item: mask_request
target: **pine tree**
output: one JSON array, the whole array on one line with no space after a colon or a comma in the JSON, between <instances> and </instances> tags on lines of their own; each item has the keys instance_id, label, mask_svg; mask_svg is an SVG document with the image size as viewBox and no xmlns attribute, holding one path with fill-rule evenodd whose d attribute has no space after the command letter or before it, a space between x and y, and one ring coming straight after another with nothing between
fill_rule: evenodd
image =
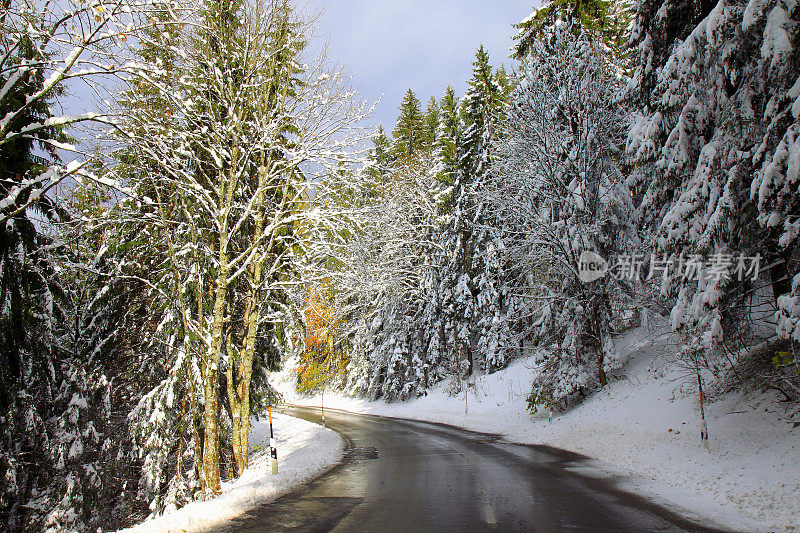
<instances>
[{"instance_id":1,"label":"pine tree","mask_svg":"<svg viewBox=\"0 0 800 533\"><path fill-rule=\"evenodd\" d=\"M491 362L486 366L486 351L478 352L496 344L488 338L491 334L485 324L480 324L482 317L502 314L504 305L501 294L497 288L502 269L498 264L490 267L491 243L492 239L489 220L484 216L485 209L475 196L475 191L488 178L497 124L504 111L503 91L496 81L496 74L489 63L488 54L482 46L477 51L468 90L460 110L460 129L457 146L450 206L445 208L451 211L444 233L445 249L450 256L443 262L443 272L438 291L442 304L443 321L441 339L445 348L433 351L437 354L446 351L459 375L469 375L479 368L488 370L503 366L504 357L491 356ZM446 121L452 103L443 106Z\"/></svg>"},{"instance_id":2,"label":"pine tree","mask_svg":"<svg viewBox=\"0 0 800 533\"><path fill-rule=\"evenodd\" d=\"M0 519L12 529L19 528L31 513L22 507L36 491L46 488L49 468L40 473L34 457L46 457L50 429L46 422L54 415L62 369L55 344L64 318L64 289L54 275L58 257L63 251L33 218L39 215L49 224L63 221L65 212L50 196L25 187L59 162L57 151L48 141L66 141L61 127L53 126L39 130L31 137L16 137L0 144L0 196L14 200L3 203L0 239L0 334L2 341L0 360L0 439ZM39 90L44 82L46 61L30 36L24 35L9 61L12 65L30 63L42 65L32 69L0 98L0 117L7 117L24 105L28 98ZM55 89L49 97L36 100L9 122L9 129L16 131L51 117L51 107L61 91ZM7 87L13 72L11 68L0 73L0 86ZM43 155L34 154L37 145L43 149ZM18 209L30 202L30 209Z\"/></svg>"},{"instance_id":3,"label":"pine tree","mask_svg":"<svg viewBox=\"0 0 800 533\"><path fill-rule=\"evenodd\" d=\"M663 296L677 299L671 313L673 327L686 335L687 342L682 354L694 367L726 368L730 364L722 355L727 348L737 351L754 330L747 327L753 318L754 295L767 283L779 308L779 333L792 337L798 314L790 281L798 271L794 224L798 211L795 185L789 178L797 118L793 110L798 49L795 45L798 27L789 20L798 17L776 2L744 5L708 2L689 5L668 1L639 3L632 39L637 51L636 70L628 86L627 97L640 108L627 137L627 152L636 169L629 180L640 202L641 225L649 238L656 258L670 266L659 288ZM678 270L683 258L694 256L701 264L715 259L729 267L720 275L685 276ZM760 279L736 274L731 255L760 256L770 270Z\"/></svg>"},{"instance_id":4,"label":"pine tree","mask_svg":"<svg viewBox=\"0 0 800 533\"><path fill-rule=\"evenodd\" d=\"M425 135L424 148L428 150L435 146L437 139L437 134L440 117L440 112L439 105L435 97L432 96L428 103L424 117L425 129Z\"/></svg>"},{"instance_id":5,"label":"pine tree","mask_svg":"<svg viewBox=\"0 0 800 533\"><path fill-rule=\"evenodd\" d=\"M520 31L515 37L516 43L514 53L516 59L522 59L536 50L535 41L546 42L552 38L552 33L558 24L568 24L577 35L583 33L590 39L597 38L604 44L614 51L621 52L628 38L628 28L632 19L630 4L627 0L552 0L539 7L521 22L513 25Z\"/></svg>"},{"instance_id":6,"label":"pine tree","mask_svg":"<svg viewBox=\"0 0 800 533\"><path fill-rule=\"evenodd\" d=\"M336 306L346 318L347 326L342 328L342 342L350 351L346 388L371 398L405 399L424 392L426 385L424 366L424 347L427 332L420 319L427 295L425 281L431 270L432 257L437 249L437 207L430 188L434 183L432 157L425 151L421 151L415 160L395 165L387 175L376 178L376 183L364 186L370 191L351 213L350 227L334 236L337 240L328 254L336 258L326 275L335 281L336 293L343 296Z\"/></svg>"},{"instance_id":7,"label":"pine tree","mask_svg":"<svg viewBox=\"0 0 800 533\"><path fill-rule=\"evenodd\" d=\"M76 177L80 188L82 178L91 178L86 161L72 161L65 165L60 156L76 152L65 132L68 125L104 118L100 113L62 115L58 112L67 82L80 76L89 83L114 69L107 64L116 60L111 46L131 20L149 8L145 2L123 12L119 2L107 2L107 10L95 13L70 1L56 4L35 5L27 2L4 2L0 10L0 222L0 354L0 521L11 530L44 528L48 513L69 510L62 527L81 528L92 509L91 495L98 477L90 475L94 464L87 460L86 470L76 467L83 441L81 432L90 428L76 410L88 389L82 375L82 359L75 355L76 294L68 271L84 267L69 246L59 239L59 228L72 219L64 203L53 193L66 177ZM65 446L75 453L70 468L62 460ZM96 59L102 52L103 64Z\"/></svg>"},{"instance_id":8,"label":"pine tree","mask_svg":"<svg viewBox=\"0 0 800 533\"><path fill-rule=\"evenodd\" d=\"M413 91L409 89L406 93L400 106L400 113L393 131L392 154L399 160L409 160L424 147L426 140L425 120L420 107L420 103Z\"/></svg>"},{"instance_id":9,"label":"pine tree","mask_svg":"<svg viewBox=\"0 0 800 533\"><path fill-rule=\"evenodd\" d=\"M373 157L375 162L380 165L386 165L390 164L391 160L390 152L391 148L391 144L383 129L380 125L376 133L373 137Z\"/></svg>"},{"instance_id":10,"label":"pine tree","mask_svg":"<svg viewBox=\"0 0 800 533\"><path fill-rule=\"evenodd\" d=\"M391 142L388 138L382 126L379 126L376 132L372 137L372 147L369 154L369 158L370 172L373 178L376 178L387 175L395 162L392 150Z\"/></svg>"},{"instance_id":11,"label":"pine tree","mask_svg":"<svg viewBox=\"0 0 800 533\"><path fill-rule=\"evenodd\" d=\"M490 156L490 146L495 132L496 124L500 116L503 105L503 90L497 82L497 77L490 64L488 54L481 44L476 54L473 64L473 74L468 83L469 87L463 101L462 116L464 128L458 164L459 170L466 180L473 181L482 174L486 172Z\"/></svg>"},{"instance_id":12,"label":"pine tree","mask_svg":"<svg viewBox=\"0 0 800 533\"><path fill-rule=\"evenodd\" d=\"M459 103L452 88L448 86L440 102L440 115L434 150L437 163L437 179L444 184L452 185L457 162L457 147L460 141L460 128Z\"/></svg>"},{"instance_id":13,"label":"pine tree","mask_svg":"<svg viewBox=\"0 0 800 533\"><path fill-rule=\"evenodd\" d=\"M60 228L59 238L70 246L70 268L60 269L62 285L70 288L69 322L73 325L64 336L62 366L65 378L60 388L59 411L52 445L56 458L55 469L60 478L54 492L62 494L46 517L45 526L56 529L87 530L125 527L135 520L136 508L146 507L149 502L140 498L137 488L143 464L137 452L127 415L148 388L155 385L163 374L162 365L165 360L161 346L148 343L152 319L148 314L157 309L146 286L138 280L154 259L143 254L125 265L125 254L119 251L131 246L132 239L117 239L120 234L109 230L110 196L101 187L88 185L72 191L67 207L73 217L73 222ZM178 502L185 502L190 494L176 495ZM181 424L180 416L175 416L174 423ZM76 263L92 267L75 268Z\"/></svg>"}]
</instances>

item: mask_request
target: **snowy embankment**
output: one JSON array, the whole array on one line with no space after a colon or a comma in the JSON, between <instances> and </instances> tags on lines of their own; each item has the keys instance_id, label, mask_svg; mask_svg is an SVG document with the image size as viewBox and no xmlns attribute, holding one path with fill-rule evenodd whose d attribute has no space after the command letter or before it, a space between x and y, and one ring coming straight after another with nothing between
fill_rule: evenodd
<instances>
[{"instance_id":1,"label":"snowy embankment","mask_svg":"<svg viewBox=\"0 0 800 533\"><path fill-rule=\"evenodd\" d=\"M338 433L309 422L273 412L273 425L277 443L278 459L278 475L272 475L269 460L269 422L264 417L259 421L254 421L250 439L252 448L251 465L238 480L223 483L221 495L210 500L194 502L162 516L148 520L124 531L133 533L168 532L203 532L236 517L261 504L274 500L320 474L339 460L342 456L344 442Z\"/></svg>"},{"instance_id":2,"label":"snowy embankment","mask_svg":"<svg viewBox=\"0 0 800 533\"><path fill-rule=\"evenodd\" d=\"M402 403L368 402L328 392L324 396L325 406L351 411L440 422L478 431L502 434L509 441L554 446L587 455L603 476L603 471L625 479L629 489L687 514L695 514L740 531L800 530L800 428L793 428L772 393L726 394L705 406L711 440L709 452L700 447L700 412L695 378L665 363L669 351L674 349L669 335L645 334L639 329L617 339L617 346L626 362L620 378L573 409L548 421L547 412L530 415L525 401L535 369L531 358L518 359L503 371L477 378L466 394L451 395L452 383L441 383L422 398ZM292 404L320 406L321 397L299 397L291 391L290 369L273 376L272 381Z\"/></svg>"}]
</instances>

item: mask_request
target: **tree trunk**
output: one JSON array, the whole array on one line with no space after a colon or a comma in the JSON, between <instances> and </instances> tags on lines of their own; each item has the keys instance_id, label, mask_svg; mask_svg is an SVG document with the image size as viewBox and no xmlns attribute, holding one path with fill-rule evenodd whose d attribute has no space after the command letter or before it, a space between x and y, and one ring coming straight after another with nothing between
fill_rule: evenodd
<instances>
[{"instance_id":1,"label":"tree trunk","mask_svg":"<svg viewBox=\"0 0 800 533\"><path fill-rule=\"evenodd\" d=\"M205 408L204 415L204 428L203 467L206 484L206 491L215 494L220 492L219 458L218 425L218 408L217 387L215 377L216 373L212 370L207 374L204 385Z\"/></svg>"},{"instance_id":2,"label":"tree trunk","mask_svg":"<svg viewBox=\"0 0 800 533\"><path fill-rule=\"evenodd\" d=\"M601 387L605 387L607 384L607 377L604 370L604 356L602 348L602 343L598 342L596 345L597 358L598 366L598 373Z\"/></svg>"},{"instance_id":3,"label":"tree trunk","mask_svg":"<svg viewBox=\"0 0 800 533\"><path fill-rule=\"evenodd\" d=\"M240 354L239 367L235 377L235 383L229 382L231 406L235 413L232 428L232 435L238 475L242 474L249 464L249 443L250 389L256 336L258 331L260 314L259 310L261 286L266 258L272 246L271 240L262 252L256 254L248 271L250 285L243 322L244 332ZM258 172L259 177L256 221L253 239L254 246L258 246L264 234L264 217L263 206L259 205L263 200L263 193L266 182L268 166L261 165Z\"/></svg>"},{"instance_id":4,"label":"tree trunk","mask_svg":"<svg viewBox=\"0 0 800 533\"><path fill-rule=\"evenodd\" d=\"M771 238L771 243L767 248L766 262L773 265L769 270L770 280L772 284L773 297L776 302L780 296L791 292L791 278L788 271L788 266L785 255L781 252L775 240Z\"/></svg>"},{"instance_id":5,"label":"tree trunk","mask_svg":"<svg viewBox=\"0 0 800 533\"><path fill-rule=\"evenodd\" d=\"M602 336L603 328L601 324L601 313L599 308L599 304L596 301L593 305L592 315L593 313L593 325L589 327L592 332L592 337L596 353L598 368L598 374L601 387L605 387L607 384L607 377L604 368L604 363L603 340Z\"/></svg>"},{"instance_id":6,"label":"tree trunk","mask_svg":"<svg viewBox=\"0 0 800 533\"><path fill-rule=\"evenodd\" d=\"M190 408L192 428L194 444L194 468L203 491L206 487L205 476L205 472L200 463L203 455L203 437L201 434L201 428L199 422L199 414L195 397L194 379L190 377Z\"/></svg>"},{"instance_id":7,"label":"tree trunk","mask_svg":"<svg viewBox=\"0 0 800 533\"><path fill-rule=\"evenodd\" d=\"M241 371L241 364L237 364L237 360L233 351L231 342L232 332L228 332L226 336L226 346L228 357L228 364L226 372L227 390L229 404L231 409L232 427L231 442L232 448L234 476L241 476L243 471L240 441L240 433L237 429L241 418L241 403L237 397L237 383L239 382L238 375Z\"/></svg>"},{"instance_id":8,"label":"tree trunk","mask_svg":"<svg viewBox=\"0 0 800 533\"><path fill-rule=\"evenodd\" d=\"M203 378L205 403L204 422L205 435L204 436L203 465L206 481L206 491L217 494L220 490L219 451L218 414L219 410L218 393L218 378L219 362L223 340L228 279L227 230L227 224L223 222L220 238L219 265L219 271L216 282L211 334L211 344Z\"/></svg>"},{"instance_id":9,"label":"tree trunk","mask_svg":"<svg viewBox=\"0 0 800 533\"><path fill-rule=\"evenodd\" d=\"M246 324L246 332L241 353L239 373L237 372L238 381L235 388L234 399L238 416L235 420L232 428L237 444L236 457L239 476L249 464L249 441L250 389L252 377L252 369L255 347L255 341L259 324L258 296L263 268L263 258L255 262L252 270L251 287L245 316Z\"/></svg>"}]
</instances>

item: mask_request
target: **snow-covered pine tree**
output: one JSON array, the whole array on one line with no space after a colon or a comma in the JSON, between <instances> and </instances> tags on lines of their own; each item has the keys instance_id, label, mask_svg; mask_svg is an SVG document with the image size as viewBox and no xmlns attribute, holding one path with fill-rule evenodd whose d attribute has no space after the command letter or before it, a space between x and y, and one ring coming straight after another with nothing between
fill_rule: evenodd
<instances>
[{"instance_id":1,"label":"snow-covered pine tree","mask_svg":"<svg viewBox=\"0 0 800 533\"><path fill-rule=\"evenodd\" d=\"M457 161L457 150L460 140L460 129L459 102L452 87L448 86L439 104L440 114L434 146L434 153L436 164L437 180L446 185L452 185ZM440 202L444 205L450 204L447 196L452 190L449 186L443 190L444 196Z\"/></svg>"},{"instance_id":2,"label":"snow-covered pine tree","mask_svg":"<svg viewBox=\"0 0 800 533\"><path fill-rule=\"evenodd\" d=\"M392 154L391 146L391 142L382 126L379 126L372 138L373 145L368 156L368 163L370 167L370 172L374 178L384 175L389 172L391 167L394 163L395 159Z\"/></svg>"},{"instance_id":3,"label":"snow-covered pine tree","mask_svg":"<svg viewBox=\"0 0 800 533\"><path fill-rule=\"evenodd\" d=\"M582 33L593 38L598 38L610 49L618 53L622 50L627 40L632 17L631 4L628 0L552 0L540 6L521 22L512 25L519 31L514 38L517 42L514 48L514 54L517 59L522 59L530 55L536 48L533 44L561 24L569 24L577 34Z\"/></svg>"},{"instance_id":4,"label":"snow-covered pine tree","mask_svg":"<svg viewBox=\"0 0 800 533\"><path fill-rule=\"evenodd\" d=\"M102 215L111 198L98 187L87 184L74 189L64 206L70 214L70 222L59 226L57 235L70 252L59 261L56 277L67 290L67 320L59 344L59 368L64 377L58 388L57 405L51 448L55 460L54 471L58 474L48 491L54 499L54 506L46 511L45 529L57 531L78 531L121 526L130 523L135 491L126 492L125 481L135 477L136 459L131 455L132 441L129 436L126 415L131 403L119 400L137 390L130 379L126 379L125 349L141 330L142 314L136 312L135 297L118 284L116 279L105 274L110 270L106 266L111 234L104 225L93 223ZM140 375L134 385L141 384Z\"/></svg>"},{"instance_id":5,"label":"snow-covered pine tree","mask_svg":"<svg viewBox=\"0 0 800 533\"><path fill-rule=\"evenodd\" d=\"M435 97L431 96L428 102L424 116L425 130L425 139L424 146L426 150L431 150L436 145L440 116L440 109L439 104Z\"/></svg>"},{"instance_id":6,"label":"snow-covered pine tree","mask_svg":"<svg viewBox=\"0 0 800 533\"><path fill-rule=\"evenodd\" d=\"M800 233L800 75L800 6L777 2L749 2L741 22L743 34L757 45L761 60L742 68L740 91L744 84L744 79L760 80L762 84L749 101L757 101L764 106L764 115L752 160L756 172L750 187L750 199L757 204L759 223L768 236L766 257L777 263L770 273L773 289L773 295L777 296L778 314L777 330L780 337L800 343L800 256L798 244Z\"/></svg>"},{"instance_id":7,"label":"snow-covered pine tree","mask_svg":"<svg viewBox=\"0 0 800 533\"><path fill-rule=\"evenodd\" d=\"M486 326L486 321L504 313L504 305L499 285L503 267L492 254L498 249L492 244L491 226L484 207L475 193L488 177L496 131L496 125L504 112L503 88L498 84L495 72L489 63L488 54L482 46L477 50L468 90L461 104L460 123L452 177L453 183L449 201L443 208L449 212L442 239L447 256L443 261L437 298L441 301L442 333L435 332L443 344L433 352L439 354L446 353L452 369L462 375L468 375L477 370L487 370L503 366L504 357L495 353L487 366L486 353L478 351L497 344L496 338L497 330ZM450 131L452 106L447 93L443 105L443 131ZM443 136L442 148L448 148L445 142L453 143L452 134Z\"/></svg>"},{"instance_id":8,"label":"snow-covered pine tree","mask_svg":"<svg viewBox=\"0 0 800 533\"><path fill-rule=\"evenodd\" d=\"M0 143L0 192L4 197L2 213L3 230L0 234L0 285L3 291L0 306L0 332L2 339L0 362L0 519L12 530L21 529L26 522L38 523L42 515L25 507L33 496L47 489L52 479L52 460L47 445L53 434L47 423L57 412L57 387L63 377L57 342L66 318L64 289L54 276L57 257L64 249L54 246L54 239L33 222L36 215L52 223L61 221L64 213L56 201L34 186L26 187L26 183L33 184L52 166L59 166L56 152L47 141L59 142L65 140L60 127L50 127L37 132L47 157L35 154L35 137L19 137ZM25 73L25 80L13 84L13 75L0 77L5 92L0 99L0 116L9 118L44 81L44 67ZM40 98L9 122L16 130L50 117L51 100ZM6 50L11 53L9 72L15 61L37 63L42 60L29 36L19 35L17 55L6 42ZM3 41L12 32L12 28L3 24ZM41 507L48 508L54 501L45 497ZM55 89L49 96L58 95Z\"/></svg>"},{"instance_id":9,"label":"snow-covered pine tree","mask_svg":"<svg viewBox=\"0 0 800 533\"><path fill-rule=\"evenodd\" d=\"M507 278L506 290L519 299L519 318L528 319L527 338L539 343L541 372L535 380L529 401L533 407L551 402L564 409L595 388L604 385L619 363L610 332L612 278L585 283L578 278L578 263L583 251L593 251L608 259L624 251L631 236L629 218L632 205L618 163L620 156L618 147L624 136L624 117L614 95L620 81L608 67L606 49L574 31L569 24L555 25L545 42L533 41L532 57L525 59L516 78L493 172L497 177L486 184L485 193L491 201L492 211L505 230L503 240L508 260L515 268Z\"/></svg>"},{"instance_id":10,"label":"snow-covered pine tree","mask_svg":"<svg viewBox=\"0 0 800 533\"><path fill-rule=\"evenodd\" d=\"M98 88L98 80L116 75L124 56L118 45L130 36L134 36L150 12L149 2L110 1L102 4L67 1L54 3L5 2L0 8L0 223L3 229L0 235L0 330L3 339L0 360L0 520L9 530L40 529L49 526L78 529L90 523L100 475L96 453L87 450L99 444L99 430L87 414L86 399L103 386L88 362L76 336L85 323L79 312L79 291L86 290L66 271L80 267L80 254L61 239L57 228L71 218L64 203L55 193L68 176L79 182L97 177L88 171L88 160L62 161L78 152L64 132L68 126L87 121L103 122L109 118L100 111L65 116L58 110L67 84L82 83ZM99 408L98 419L106 415Z\"/></svg>"},{"instance_id":11,"label":"snow-covered pine tree","mask_svg":"<svg viewBox=\"0 0 800 533\"><path fill-rule=\"evenodd\" d=\"M722 265L723 274L684 276L682 271L662 277L661 294L676 299L672 311L672 326L688 335L683 353L694 366L727 367L730 360L721 356L724 350L754 343L752 323L768 319L777 298L780 334L795 335L798 313L790 280L799 272L795 241L798 207L792 160L797 129L797 100L798 30L798 8L777 2L703 2L691 5L668 0L661 2L642 1L638 5L632 40L636 53L636 69L626 93L641 108L629 131L626 151L637 168L629 181L639 199L640 222L650 236L655 261L680 263L681 257ZM751 265L732 264L732 254L761 258L767 276L747 271ZM766 283L772 286L770 292L758 289ZM774 303L765 298L771 292Z\"/></svg>"}]
</instances>

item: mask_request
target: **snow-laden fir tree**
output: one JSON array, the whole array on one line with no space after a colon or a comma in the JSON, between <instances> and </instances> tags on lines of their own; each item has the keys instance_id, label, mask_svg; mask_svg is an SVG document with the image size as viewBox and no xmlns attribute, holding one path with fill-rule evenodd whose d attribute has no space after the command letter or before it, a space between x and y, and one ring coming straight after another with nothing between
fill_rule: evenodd
<instances>
[{"instance_id":1,"label":"snow-laden fir tree","mask_svg":"<svg viewBox=\"0 0 800 533\"><path fill-rule=\"evenodd\" d=\"M503 260L493 239L490 219L486 216L485 205L475 193L488 178L497 130L496 126L504 111L504 89L489 61L488 53L481 46L476 54L468 90L461 103L459 127L454 153L449 155L447 142L454 143L450 109L452 105L446 93L443 105L443 120L442 155L456 156L452 163L444 161L444 172L452 182L448 203L442 207L449 213L442 233L446 257L441 264L440 283L436 296L441 306L440 330L432 331L430 337L440 339L441 344L433 349L436 354L443 354L457 373L468 375L477 370L489 370L504 366L505 352L493 352L488 359L485 350L490 346L497 346L502 329L487 326L486 320L504 322L505 304L499 284L503 274Z\"/></svg>"},{"instance_id":2,"label":"snow-laden fir tree","mask_svg":"<svg viewBox=\"0 0 800 533\"><path fill-rule=\"evenodd\" d=\"M610 331L613 279L607 277L587 283L579 279L578 262L584 251L595 252L611 261L625 250L632 236L629 221L632 202L618 164L625 120L614 94L620 83L608 66L605 49L581 34L577 36L570 25L556 25L546 42L533 41L532 58L526 59L516 77L493 171L496 176L484 189L492 204L492 212L504 229L502 244L514 269L504 288L519 301L518 317L528 322L524 337L538 343L541 371L534 380L530 403L534 406L551 403L560 409L569 406L588 392L606 384L610 374L620 365Z\"/></svg>"},{"instance_id":3,"label":"snow-laden fir tree","mask_svg":"<svg viewBox=\"0 0 800 533\"><path fill-rule=\"evenodd\" d=\"M119 44L135 36L152 13L149 1L111 1L105 2L5 2L0 8L0 227L0 333L3 339L0 360L0 521L9 529L84 529L97 524L98 494L105 490L100 445L107 411L100 408L93 414L87 410L87 399L104 395L106 384L90 356L102 341L102 335L87 335L87 301L93 301L92 291L98 288L73 272L89 268L81 261L86 257L63 240L59 227L72 219L66 204L56 193L60 184L71 177L79 183L97 177L89 171L89 159L79 153L65 134L65 127L83 122L109 120L100 110L67 116L59 109L66 84L98 86L115 75L126 58Z\"/></svg>"},{"instance_id":4,"label":"snow-laden fir tree","mask_svg":"<svg viewBox=\"0 0 800 533\"><path fill-rule=\"evenodd\" d=\"M455 171L457 158L457 150L460 140L460 129L459 102L452 87L448 86L439 103L439 117L433 150L436 167L436 176L438 181L445 185L440 192L439 202L444 210L450 204L449 196L452 191L453 177Z\"/></svg>"},{"instance_id":5,"label":"snow-laden fir tree","mask_svg":"<svg viewBox=\"0 0 800 533\"><path fill-rule=\"evenodd\" d=\"M796 275L798 271L796 238L798 214L795 143L798 115L798 7L780 2L703 2L691 5L669 0L639 2L632 39L637 67L627 89L628 97L640 107L628 134L627 151L636 169L629 181L639 200L640 222L648 235L654 254L650 260L667 274L657 276L663 295L675 298L672 308L672 326L686 334L688 341L683 353L693 365L726 366L734 360L721 356L725 350L751 344L764 337L757 326L772 316L777 302L780 334L797 339ZM687 262L717 266L700 274L685 275ZM760 258L761 275L751 261L738 261L737 256Z\"/></svg>"}]
</instances>

